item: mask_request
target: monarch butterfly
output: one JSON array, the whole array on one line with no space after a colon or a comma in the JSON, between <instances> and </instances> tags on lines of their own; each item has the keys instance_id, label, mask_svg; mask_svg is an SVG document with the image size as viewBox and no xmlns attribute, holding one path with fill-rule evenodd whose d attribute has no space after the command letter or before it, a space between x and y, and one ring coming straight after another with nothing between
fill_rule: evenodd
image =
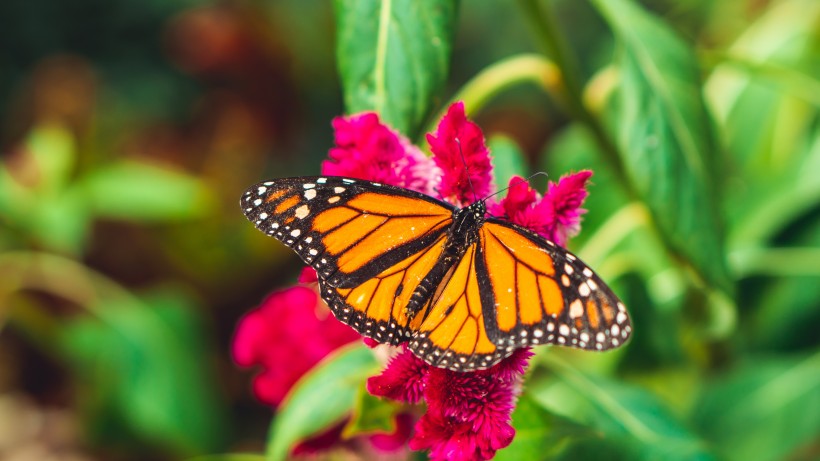
<instances>
[{"instance_id":1,"label":"monarch butterfly","mask_svg":"<svg viewBox=\"0 0 820 461\"><path fill-rule=\"evenodd\" d=\"M488 368L511 354L515 349L530 345L550 343L592 350L607 350L621 345L631 334L631 324L624 305L604 282L573 254L523 227L486 215L484 199L461 208L411 190L356 179L337 177L294 177L258 183L245 192L240 202L245 215L258 229L286 244L317 272L321 295L337 318L365 336L392 345L406 344L412 352L431 365L460 372Z\"/></svg>"}]
</instances>

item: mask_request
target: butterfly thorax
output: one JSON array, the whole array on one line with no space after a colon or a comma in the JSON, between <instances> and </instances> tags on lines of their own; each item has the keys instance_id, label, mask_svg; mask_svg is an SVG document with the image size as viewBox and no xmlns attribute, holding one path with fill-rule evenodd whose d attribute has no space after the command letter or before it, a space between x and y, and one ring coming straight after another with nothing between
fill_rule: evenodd
<instances>
[{"instance_id":1,"label":"butterfly thorax","mask_svg":"<svg viewBox=\"0 0 820 461\"><path fill-rule=\"evenodd\" d=\"M484 201L478 201L466 207L457 210L453 212L453 223L449 231L448 238L447 253L455 254L460 257L464 253L468 246L475 242L478 238L479 230L485 219L486 207Z\"/></svg>"}]
</instances>

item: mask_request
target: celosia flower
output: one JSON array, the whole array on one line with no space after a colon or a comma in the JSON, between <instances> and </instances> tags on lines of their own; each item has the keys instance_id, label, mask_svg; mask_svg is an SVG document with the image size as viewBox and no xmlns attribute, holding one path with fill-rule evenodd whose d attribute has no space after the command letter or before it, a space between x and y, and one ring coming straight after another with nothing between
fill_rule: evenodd
<instances>
[{"instance_id":1,"label":"celosia flower","mask_svg":"<svg viewBox=\"0 0 820 461\"><path fill-rule=\"evenodd\" d=\"M527 348L521 349L489 369L472 372L457 372L430 366L405 349L392 358L381 374L368 380L367 389L371 394L410 404L426 401L427 411L415 425L415 432L409 444L412 449L429 451L432 460L487 460L512 442L515 432L511 424L511 415L531 351ZM435 133L427 136L433 156L430 160L395 131L380 122L376 113L367 113L334 119L336 146L328 152L330 159L322 163L322 174L354 177L408 188L441 198L457 206L464 206L488 196L494 189L490 156L480 128L466 118L463 102L450 106ZM498 203L487 203L490 213L530 229L562 246L579 230L582 203L587 194L585 186L592 172L583 171L550 183L543 198L521 178L512 178L507 196ZM247 332L247 337L235 345L235 356L240 364L262 364L269 367L282 357L281 352L264 352L265 344L273 348L270 338L280 334L297 349L314 346L328 333L302 328L289 328L280 320L278 326L264 325L260 313L250 313L240 326L240 332ZM397 420L397 433L392 436L370 436L373 445L393 446L404 441L413 419L405 415L403 420ZM316 322L333 321L316 317L315 299L304 292L297 292L304 299L270 300L275 305L285 304L310 312ZM274 376L267 376L267 370L257 378L257 394L278 403ZM300 283L316 282L316 272L307 268L300 276ZM354 336L344 336L344 342L357 335L353 331L336 323ZM302 366L289 377L297 376L307 370ZM286 348L286 354L299 354Z\"/></svg>"},{"instance_id":2,"label":"celosia flower","mask_svg":"<svg viewBox=\"0 0 820 461\"><path fill-rule=\"evenodd\" d=\"M531 352L526 348L515 351L511 356L489 369L464 373L429 366L406 349L393 358L381 375L368 379L367 388L371 394L407 403L415 403L422 394L427 404L427 411L415 426L416 431L410 442L410 447L415 450L429 449L431 460L484 460L492 458L497 450L510 444L515 433L510 418L522 376Z\"/></svg>"},{"instance_id":3,"label":"celosia flower","mask_svg":"<svg viewBox=\"0 0 820 461\"><path fill-rule=\"evenodd\" d=\"M434 184L429 181L434 166L431 160L405 138L379 121L378 115L374 113L365 113L348 117L338 117L332 121L335 132L336 147L329 150L330 159L322 163L322 175L341 176L364 179L414 190L428 194L432 193Z\"/></svg>"},{"instance_id":4,"label":"celosia flower","mask_svg":"<svg viewBox=\"0 0 820 461\"><path fill-rule=\"evenodd\" d=\"M320 304L318 294L312 289L301 285L273 293L264 300L260 307L246 314L239 322L233 344L233 356L237 364L248 367L261 366L262 370L253 380L254 394L263 402L277 407L296 381L329 353L341 346L360 338L357 333L334 318L326 307Z\"/></svg>"},{"instance_id":5,"label":"celosia flower","mask_svg":"<svg viewBox=\"0 0 820 461\"><path fill-rule=\"evenodd\" d=\"M490 369L466 373L431 367L405 348L389 362L381 375L370 378L366 387L371 394L406 403L417 403L423 398L427 405L427 411L417 423L410 447L417 450L428 449L433 460L483 460L492 458L497 450L510 445L515 433L511 423L511 414L528 359L532 354L528 348L521 349ZM431 178L432 186L443 199L458 206L465 206L490 194L493 189L490 157L480 128L466 118L463 103L456 103L451 106L435 133L427 136L435 163L440 170L441 178ZM569 236L577 232L583 211L580 207L586 195L585 185L592 172L585 171L562 178L557 184L551 182L543 198L521 178L512 178L506 199L489 207L492 213L528 228L563 246Z\"/></svg>"},{"instance_id":6,"label":"celosia flower","mask_svg":"<svg viewBox=\"0 0 820 461\"><path fill-rule=\"evenodd\" d=\"M593 172L585 170L577 173L563 176L558 183L549 182L546 194L542 198L533 190L523 178L515 176L510 179L508 194L501 202L488 207L491 214L508 220L531 230L561 246L565 246L568 238L577 234L580 229L581 215L587 211L580 208L587 195L586 184Z\"/></svg>"},{"instance_id":7,"label":"celosia flower","mask_svg":"<svg viewBox=\"0 0 820 461\"><path fill-rule=\"evenodd\" d=\"M426 135L436 165L441 169L442 173L438 190L444 200L459 206L463 206L488 196L492 191L492 168L488 149L485 144L483 133L477 125L466 118L463 101L452 104L439 124L436 133Z\"/></svg>"}]
</instances>

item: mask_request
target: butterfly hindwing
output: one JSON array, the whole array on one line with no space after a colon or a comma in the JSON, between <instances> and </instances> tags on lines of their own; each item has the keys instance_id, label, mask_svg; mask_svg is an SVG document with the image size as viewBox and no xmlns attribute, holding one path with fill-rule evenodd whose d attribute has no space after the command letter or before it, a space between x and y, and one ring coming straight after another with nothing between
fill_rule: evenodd
<instances>
[{"instance_id":1,"label":"butterfly hindwing","mask_svg":"<svg viewBox=\"0 0 820 461\"><path fill-rule=\"evenodd\" d=\"M631 325L624 306L617 297L596 274L573 254L549 241L525 229L500 220L490 219L482 225L480 253L477 263L477 275L484 285L482 302L489 339L500 347L521 347L529 345L550 343L598 351L611 349L625 342L631 333Z\"/></svg>"},{"instance_id":2,"label":"butterfly hindwing","mask_svg":"<svg viewBox=\"0 0 820 461\"><path fill-rule=\"evenodd\" d=\"M383 343L397 345L408 340L414 331L410 324L410 313L424 307L413 308L415 301L412 296L418 287L422 279L418 274L425 274L431 271L441 257L446 239L444 235L440 235L438 239L428 246L386 268L380 273L353 287L335 287L320 279L319 283L322 296L339 320L349 325L364 335Z\"/></svg>"},{"instance_id":3,"label":"butterfly hindwing","mask_svg":"<svg viewBox=\"0 0 820 461\"><path fill-rule=\"evenodd\" d=\"M487 368L511 354L513 349L499 348L488 338L481 298L481 287L476 271L477 244L471 244L458 262L452 266L428 305L413 320L411 327L415 334L408 346L415 354L427 362L436 366L457 370L469 370Z\"/></svg>"}]
</instances>

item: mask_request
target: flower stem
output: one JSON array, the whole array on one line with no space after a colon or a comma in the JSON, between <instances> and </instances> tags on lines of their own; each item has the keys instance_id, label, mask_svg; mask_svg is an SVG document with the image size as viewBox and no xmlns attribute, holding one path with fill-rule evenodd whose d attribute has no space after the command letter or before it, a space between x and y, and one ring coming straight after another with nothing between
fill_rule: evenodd
<instances>
[{"instance_id":1,"label":"flower stem","mask_svg":"<svg viewBox=\"0 0 820 461\"><path fill-rule=\"evenodd\" d=\"M620 158L617 146L594 115L589 110L584 103L584 94L580 75L577 64L573 56L568 50L568 46L558 32L557 22L549 8L544 8L538 0L518 0L520 7L535 33L538 41L548 55L553 59L559 70L566 107L571 117L581 122L590 132L605 160L616 174L631 199L636 200L640 197L629 180L624 166Z\"/></svg>"},{"instance_id":2,"label":"flower stem","mask_svg":"<svg viewBox=\"0 0 820 461\"><path fill-rule=\"evenodd\" d=\"M17 293L31 290L43 292L66 300L82 308L113 330L127 337L132 335L118 324L116 311L107 309L108 305L126 306L138 309L150 309L140 299L112 280L74 260L53 254L42 252L18 251L0 254L0 307L9 306L7 300ZM54 344L46 344L45 337L56 341L49 323L42 321L31 321L38 318L31 313L10 316L11 319L21 321L28 334L38 335L38 346L54 348ZM151 328L162 329L161 319L157 318L149 324ZM27 308L32 306L23 305L18 307Z\"/></svg>"},{"instance_id":3,"label":"flower stem","mask_svg":"<svg viewBox=\"0 0 820 461\"><path fill-rule=\"evenodd\" d=\"M554 97L559 104L564 103L560 80L560 73L555 65L546 57L536 54L521 54L499 61L484 69L465 84L430 122L422 133L434 132L437 124L452 103L459 100L464 101L468 117L479 111L495 96L507 89L522 83L534 83L548 94ZM423 140L416 145L425 145Z\"/></svg>"}]
</instances>

